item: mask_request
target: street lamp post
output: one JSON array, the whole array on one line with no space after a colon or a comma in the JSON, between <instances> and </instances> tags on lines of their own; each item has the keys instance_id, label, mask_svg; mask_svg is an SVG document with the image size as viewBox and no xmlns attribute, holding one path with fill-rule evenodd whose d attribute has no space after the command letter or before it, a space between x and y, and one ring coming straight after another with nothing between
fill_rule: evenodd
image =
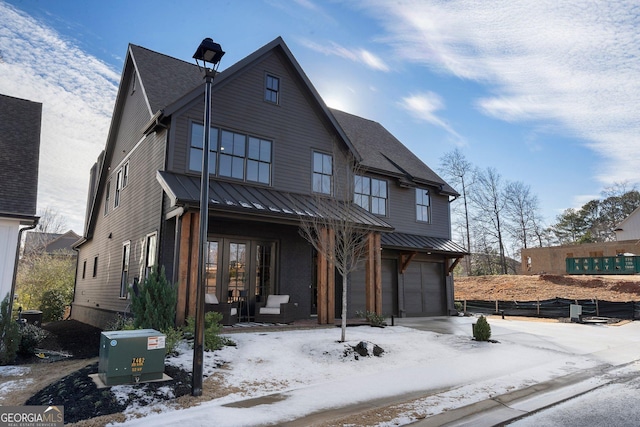
<instances>
[{"instance_id":1,"label":"street lamp post","mask_svg":"<svg viewBox=\"0 0 640 427\"><path fill-rule=\"evenodd\" d=\"M195 325L194 347L192 381L192 396L202 396L203 378L204 336L204 324L207 248L208 236L209 165L211 112L211 91L213 80L217 71L217 67L222 57L225 53L219 44L214 42L211 38L205 38L201 43L193 56L198 67L204 69L205 89L205 100L203 150L200 203L199 236L200 242L198 252L198 268L196 298ZM202 68L198 60L203 62Z\"/></svg>"}]
</instances>

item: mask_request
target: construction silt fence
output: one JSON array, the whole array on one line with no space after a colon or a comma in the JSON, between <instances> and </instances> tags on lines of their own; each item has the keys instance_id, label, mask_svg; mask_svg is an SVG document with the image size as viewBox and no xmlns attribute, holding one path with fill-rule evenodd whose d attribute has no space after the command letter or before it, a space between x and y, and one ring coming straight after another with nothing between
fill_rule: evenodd
<instances>
[{"instance_id":1,"label":"construction silt fence","mask_svg":"<svg viewBox=\"0 0 640 427\"><path fill-rule=\"evenodd\" d=\"M582 317L605 317L619 319L628 319L633 320L640 319L640 302L614 302L602 301L594 299L582 300L557 298L548 300L526 301L485 301L473 300L459 301L463 306L463 311L468 313L493 314L512 316L541 317L546 318L570 318L570 305L581 305Z\"/></svg>"}]
</instances>

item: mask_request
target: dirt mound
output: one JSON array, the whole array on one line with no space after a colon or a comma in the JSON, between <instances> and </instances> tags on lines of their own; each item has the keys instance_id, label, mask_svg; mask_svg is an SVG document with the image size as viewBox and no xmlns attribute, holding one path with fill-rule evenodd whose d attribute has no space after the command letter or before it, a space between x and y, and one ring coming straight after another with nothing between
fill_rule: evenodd
<instances>
[{"instance_id":1,"label":"dirt mound","mask_svg":"<svg viewBox=\"0 0 640 427\"><path fill-rule=\"evenodd\" d=\"M527 276L519 275L477 276L466 277L456 276L454 282L455 296L456 300L514 301L524 301L543 300L555 298L578 299L597 299L601 301L619 302L640 301L640 276L576 276L543 274Z\"/></svg>"}]
</instances>

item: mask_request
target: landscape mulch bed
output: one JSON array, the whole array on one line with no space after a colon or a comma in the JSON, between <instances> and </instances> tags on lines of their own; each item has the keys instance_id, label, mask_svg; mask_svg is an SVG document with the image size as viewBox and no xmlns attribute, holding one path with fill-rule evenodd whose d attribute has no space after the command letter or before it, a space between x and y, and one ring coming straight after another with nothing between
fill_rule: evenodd
<instances>
[{"instance_id":1,"label":"landscape mulch bed","mask_svg":"<svg viewBox=\"0 0 640 427\"><path fill-rule=\"evenodd\" d=\"M168 381L155 382L132 385L128 398L124 397L117 398L110 387L99 389L88 375L98 373L98 363L96 362L76 371L39 391L26 401L26 405L64 405L65 423L73 423L94 417L122 412L134 399L141 407L148 401L163 399L172 399L191 393L191 373L166 365L165 372L172 379ZM71 355L65 359L91 359L99 356L100 329L74 320L44 323L41 327L51 334L38 346L41 351ZM30 357L21 357L17 360L18 364L47 363L48 359L41 359L35 355ZM56 358L52 358L50 363L55 364Z\"/></svg>"}]
</instances>

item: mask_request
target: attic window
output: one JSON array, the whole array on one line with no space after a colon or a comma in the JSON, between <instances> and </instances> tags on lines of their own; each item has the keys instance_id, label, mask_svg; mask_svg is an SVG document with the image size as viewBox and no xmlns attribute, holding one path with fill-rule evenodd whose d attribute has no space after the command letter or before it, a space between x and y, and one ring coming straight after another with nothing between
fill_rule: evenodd
<instances>
[{"instance_id":1,"label":"attic window","mask_svg":"<svg viewBox=\"0 0 640 427\"><path fill-rule=\"evenodd\" d=\"M280 91L279 86L280 79L272 75L268 74L267 73L265 83L265 101L271 102L275 104L279 104L279 95Z\"/></svg>"}]
</instances>

